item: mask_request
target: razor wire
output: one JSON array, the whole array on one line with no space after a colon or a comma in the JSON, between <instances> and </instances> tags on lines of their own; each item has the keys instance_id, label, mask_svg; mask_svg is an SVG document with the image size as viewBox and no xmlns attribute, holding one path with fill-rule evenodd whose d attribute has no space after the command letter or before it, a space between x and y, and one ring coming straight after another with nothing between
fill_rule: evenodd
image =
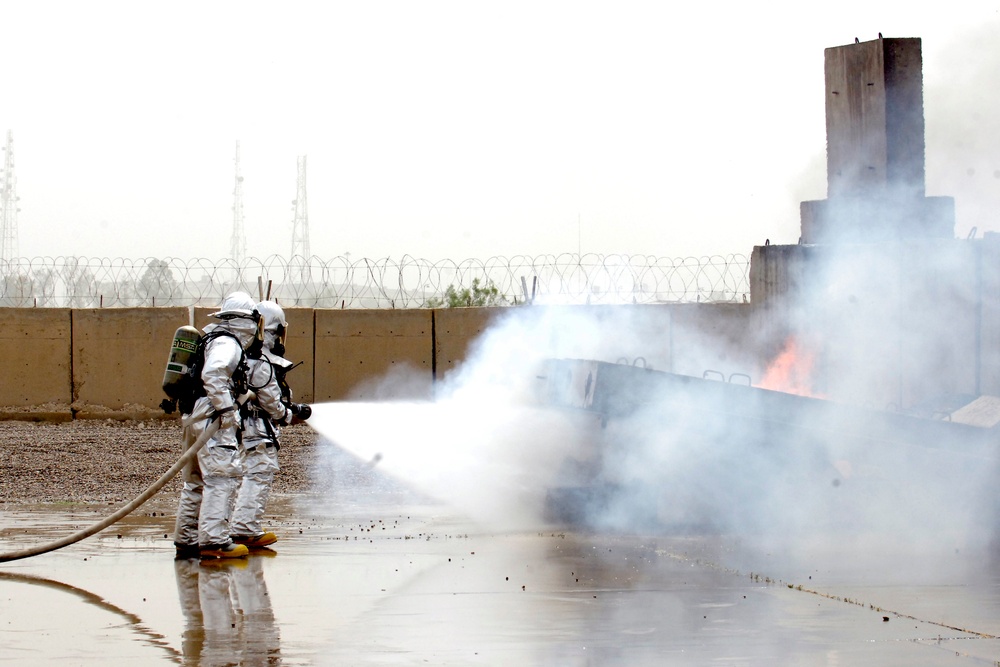
<instances>
[{"instance_id":1,"label":"razor wire","mask_svg":"<svg viewBox=\"0 0 1000 667\"><path fill-rule=\"evenodd\" d=\"M260 286L282 305L319 308L406 309L447 305L446 294L488 286L495 296L489 305L550 304L637 304L703 302L746 302L750 299L748 257L739 254L669 258L640 255L567 254L436 261L412 257L368 259L272 256L264 259L250 258L245 261L165 258L126 259L74 257L41 257L0 260L0 306L93 308L110 307L215 307L231 291L243 290L257 297Z\"/></svg>"}]
</instances>

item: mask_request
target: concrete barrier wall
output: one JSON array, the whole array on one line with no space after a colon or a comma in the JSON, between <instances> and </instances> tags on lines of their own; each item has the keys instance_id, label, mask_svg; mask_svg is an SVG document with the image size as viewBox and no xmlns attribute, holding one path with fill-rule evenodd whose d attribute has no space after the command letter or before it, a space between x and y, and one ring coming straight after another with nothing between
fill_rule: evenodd
<instances>
[{"instance_id":1,"label":"concrete barrier wall","mask_svg":"<svg viewBox=\"0 0 1000 667\"><path fill-rule=\"evenodd\" d=\"M828 398L869 405L876 408L900 409L939 404L946 408L950 400L998 390L997 347L998 316L996 248L985 242L949 240L909 240L896 243L817 246L806 245L755 247L751 265L751 286L755 310L761 315L752 327L771 346L792 335L813 353L817 393Z\"/></svg>"},{"instance_id":2,"label":"concrete barrier wall","mask_svg":"<svg viewBox=\"0 0 1000 667\"><path fill-rule=\"evenodd\" d=\"M496 320L509 310L506 308L458 308L433 311L434 323L434 380L445 380L467 359L473 342Z\"/></svg>"},{"instance_id":3,"label":"concrete barrier wall","mask_svg":"<svg viewBox=\"0 0 1000 667\"><path fill-rule=\"evenodd\" d=\"M77 309L72 312L73 332L73 406L82 416L109 411L154 409L164 397L161 386L166 362L175 330L188 321L188 310L184 308L125 308L121 309Z\"/></svg>"},{"instance_id":4,"label":"concrete barrier wall","mask_svg":"<svg viewBox=\"0 0 1000 667\"><path fill-rule=\"evenodd\" d=\"M709 375L717 380L720 375L729 381L742 383L746 380L735 376L747 376L755 383L761 379L764 368L761 345L764 339L754 327L755 311L749 305L738 303L719 303L715 304L673 304L666 307L670 314L670 366L667 370L676 373L698 377Z\"/></svg>"},{"instance_id":5,"label":"concrete barrier wall","mask_svg":"<svg viewBox=\"0 0 1000 667\"><path fill-rule=\"evenodd\" d=\"M151 418L164 415L158 406L163 397L160 385L174 329L192 321L200 329L211 322L210 309L137 308L133 309L6 309L0 356L6 376L0 387L0 413L26 411L50 404L79 417ZM338 400L430 399L435 385L451 376L468 358L484 331L515 311L509 308L472 308L429 310L322 310L288 308L287 358L303 362L289 377L296 401L307 403ZM758 383L769 350L776 345L767 332L783 330L762 318L768 304L676 304L617 306L531 306L531 312L541 318L578 315L577 328L594 321L613 322L615 326L602 328L604 360L635 364L700 377L708 370L727 379L743 373ZM964 393L976 382L974 352L981 349L981 381L983 393L998 393L996 332L1000 330L1000 309L983 305L979 330L958 305L948 319L948 332L957 334L956 345L944 356L940 388ZM991 262L984 261L983 289L990 292L1000 280ZM922 312L904 312L905 326L922 329L929 327ZM561 321L551 335L578 336L581 332ZM526 339L518 344L547 347L549 342ZM516 330L504 331L500 335L533 335ZM976 330L982 340L975 345Z\"/></svg>"},{"instance_id":6,"label":"concrete barrier wall","mask_svg":"<svg viewBox=\"0 0 1000 667\"><path fill-rule=\"evenodd\" d=\"M602 360L635 364L698 377L709 371L728 380L741 373L757 384L768 362L777 356L790 333L805 331L827 346L816 370L817 378L865 378L867 392L877 394L871 405L914 405L936 393L1000 395L1000 290L1000 242L993 238L980 243L940 242L899 246L892 255L859 259L870 271L843 271L839 263L847 255L855 266L862 248L826 249L804 246L772 246L755 249L751 270L752 304L656 304L625 306L520 306L539 318L568 316L546 335L576 337L595 319L615 325L601 328L602 339L579 346L580 350L601 349ZM0 386L0 418L11 412L43 412L46 405L84 417L118 412L129 418L160 416L162 375L174 329L190 322L203 329L213 309L160 308L110 309L6 309L0 336L0 363L5 375ZM287 358L302 363L289 377L296 401L430 399L436 383L447 379L467 360L477 340L494 324L517 311L510 308L471 308L428 310L322 310L288 308ZM804 300L802 290L818 277L835 278L831 286ZM519 344L547 349L549 342L525 339ZM502 331L502 335L536 336L527 329ZM824 393L833 399L845 394L842 387ZM867 373L843 373L854 363Z\"/></svg>"},{"instance_id":7,"label":"concrete barrier wall","mask_svg":"<svg viewBox=\"0 0 1000 667\"><path fill-rule=\"evenodd\" d=\"M292 391L293 401L298 402L311 403L315 402L314 376L315 372L314 357L315 323L314 309L308 308L284 308L288 325L286 336L286 357L298 365L286 377Z\"/></svg>"},{"instance_id":8,"label":"concrete barrier wall","mask_svg":"<svg viewBox=\"0 0 1000 667\"><path fill-rule=\"evenodd\" d=\"M0 364L3 380L0 384L0 408L34 408L50 404L67 412L72 398L71 309L33 309L3 308L3 323L0 327Z\"/></svg>"},{"instance_id":9,"label":"concrete barrier wall","mask_svg":"<svg viewBox=\"0 0 1000 667\"><path fill-rule=\"evenodd\" d=\"M426 399L432 396L433 377L432 310L315 310L314 368L315 401L401 399Z\"/></svg>"},{"instance_id":10,"label":"concrete barrier wall","mask_svg":"<svg viewBox=\"0 0 1000 667\"><path fill-rule=\"evenodd\" d=\"M51 403L68 416L81 417L154 418L163 416L161 382L174 330L188 323L202 329L212 321L209 308L108 309L4 309L9 324L4 327L0 361L9 372L0 390L0 414ZM509 308L472 308L429 310L318 310L291 307L285 311L289 322L286 357L301 364L288 377L296 402L342 400L432 399L434 384L449 377L467 360L476 341L491 325L512 312ZM734 339L746 334L749 309L736 305L681 305L532 307L540 317L575 314L587 319L624 318L611 347L623 362L645 364L658 369L700 375L705 368L724 366L733 359L704 358L710 339Z\"/></svg>"}]
</instances>

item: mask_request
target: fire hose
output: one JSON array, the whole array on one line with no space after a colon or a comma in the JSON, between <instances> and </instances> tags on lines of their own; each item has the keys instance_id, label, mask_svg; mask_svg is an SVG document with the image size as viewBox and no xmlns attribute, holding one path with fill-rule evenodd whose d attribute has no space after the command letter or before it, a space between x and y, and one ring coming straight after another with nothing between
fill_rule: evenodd
<instances>
[{"instance_id":1,"label":"fire hose","mask_svg":"<svg viewBox=\"0 0 1000 667\"><path fill-rule=\"evenodd\" d=\"M53 542L24 550L0 554L0 562L6 562L30 557L53 551L78 542L101 531L117 522L138 508L153 496L185 466L196 457L199 452L218 429L219 421L213 418L203 433L183 454L172 467L137 497L114 513L96 524Z\"/></svg>"}]
</instances>

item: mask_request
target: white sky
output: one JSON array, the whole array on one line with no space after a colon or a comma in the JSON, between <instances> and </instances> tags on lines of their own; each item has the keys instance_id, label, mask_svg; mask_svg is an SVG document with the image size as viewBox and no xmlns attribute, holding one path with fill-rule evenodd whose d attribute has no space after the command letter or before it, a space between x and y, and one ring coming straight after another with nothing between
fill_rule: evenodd
<instances>
[{"instance_id":1,"label":"white sky","mask_svg":"<svg viewBox=\"0 0 1000 667\"><path fill-rule=\"evenodd\" d=\"M248 255L290 254L297 155L307 155L311 250L321 257L417 257L435 260L572 252L666 256L749 253L755 244L797 242L799 201L826 197L823 48L884 36L923 38L928 194L957 197L957 235L1000 229L1000 95L1000 15L997 2L852 1L825 3L514 2L28 2L0 0L4 28L0 48L0 131L13 130L19 201L19 247L21 256L59 256L221 258L229 254L235 143L241 144Z\"/></svg>"}]
</instances>

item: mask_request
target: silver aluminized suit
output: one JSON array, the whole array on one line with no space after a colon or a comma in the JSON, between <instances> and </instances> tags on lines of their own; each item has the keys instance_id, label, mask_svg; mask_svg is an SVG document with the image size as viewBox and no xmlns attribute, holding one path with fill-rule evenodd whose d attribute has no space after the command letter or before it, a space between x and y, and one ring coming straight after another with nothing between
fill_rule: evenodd
<instances>
[{"instance_id":1,"label":"silver aluminized suit","mask_svg":"<svg viewBox=\"0 0 1000 667\"><path fill-rule=\"evenodd\" d=\"M291 367L291 362L267 351L273 344L273 340L269 340L269 331L265 328L264 339L264 350L258 358L249 359L249 383L256 396L249 404L249 411L243 421L243 463L244 475L238 493L231 524L232 536L252 537L263 534L262 522L275 474L279 470L278 457L278 439L280 426L291 424L294 415L282 400L281 390L277 381L277 374Z\"/></svg>"},{"instance_id":2,"label":"silver aluminized suit","mask_svg":"<svg viewBox=\"0 0 1000 667\"><path fill-rule=\"evenodd\" d=\"M209 341L205 349L202 376L206 395L197 399L190 414L182 415L182 447L185 452L206 429L213 418L220 419L220 428L199 452L196 462L192 462L183 472L183 484L176 519L175 542L178 546L230 544L228 512L242 472L237 432L239 419L228 416L236 414L233 377L246 349L255 339L256 325L251 318L225 319L205 327L206 336L217 329L229 331L236 336L223 335ZM254 308L251 300L248 308Z\"/></svg>"},{"instance_id":3,"label":"silver aluminized suit","mask_svg":"<svg viewBox=\"0 0 1000 667\"><path fill-rule=\"evenodd\" d=\"M204 667L223 665L263 666L281 664L280 637L264 576L262 558L226 562L213 567L206 567L196 560L182 560L175 562L175 573L179 600L184 619L184 627L181 637L182 664Z\"/></svg>"}]
</instances>

